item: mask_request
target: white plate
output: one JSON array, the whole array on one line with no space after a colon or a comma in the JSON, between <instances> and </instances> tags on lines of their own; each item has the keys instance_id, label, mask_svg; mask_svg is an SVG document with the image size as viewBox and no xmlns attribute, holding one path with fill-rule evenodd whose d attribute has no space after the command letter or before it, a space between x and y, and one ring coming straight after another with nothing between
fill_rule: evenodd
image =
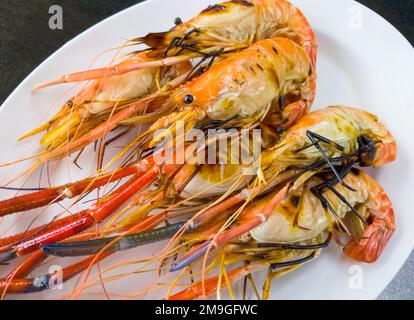
<instances>
[{"instance_id":1,"label":"white plate","mask_svg":"<svg viewBox=\"0 0 414 320\"><path fill-rule=\"evenodd\" d=\"M395 136L399 146L397 162L375 171L375 176L389 194L394 203L397 221L397 230L379 261L374 265L358 264L345 257L334 243L315 261L307 264L295 272L274 282L272 292L272 299L375 299L392 279L407 258L414 246L414 215L412 211L412 184L414 180L412 134L414 114L414 95L412 78L414 73L414 50L404 37L386 21L372 11L351 0L294 0L295 4L305 13L314 29L319 43L318 86L315 108L336 104L357 106L379 115ZM31 88L40 82L52 79L63 74L87 68L89 63L98 53L121 44L122 40L171 27L174 17L190 18L215 0L190 1L186 0L150 0L122 12L104 21L71 41L45 61L17 88L0 109L0 128L1 146L0 163L11 161L35 150L37 141L16 143L17 138L40 123L45 118L52 102L64 91L62 87L51 88L36 94L31 94ZM69 165L62 163L53 178L53 184L68 182L68 169L71 173L70 179L74 180L91 172L92 168L85 168L81 171ZM144 277L129 279L109 284L109 292L126 293L141 287ZM32 217L41 211L29 214L13 216L4 220L1 226L3 230L13 222L17 224L10 232L21 230L29 224ZM103 265L135 256L140 252L153 253L162 245L139 248L117 256ZM60 298L75 285L73 280L61 290L26 296L24 298ZM19 167L0 170L0 182L16 173ZM87 298L103 298L101 287L96 287ZM95 65L102 65L110 59L111 55L105 55L96 61ZM59 206L46 210L49 215L55 213ZM353 285L361 275L362 287ZM66 260L55 260L57 264L70 262ZM36 178L28 183L36 187ZM92 152L83 157L95 157ZM1 191L2 197L11 194ZM17 295L10 298L22 298Z\"/></svg>"}]
</instances>

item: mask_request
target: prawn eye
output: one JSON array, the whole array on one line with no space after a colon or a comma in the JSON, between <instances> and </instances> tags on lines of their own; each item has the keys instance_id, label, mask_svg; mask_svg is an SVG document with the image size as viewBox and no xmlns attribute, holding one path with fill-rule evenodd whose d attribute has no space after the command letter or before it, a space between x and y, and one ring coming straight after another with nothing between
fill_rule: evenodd
<instances>
[{"instance_id":1,"label":"prawn eye","mask_svg":"<svg viewBox=\"0 0 414 320\"><path fill-rule=\"evenodd\" d=\"M279 134L283 134L285 130L284 128L285 127L281 125L276 128L276 132Z\"/></svg>"},{"instance_id":2,"label":"prawn eye","mask_svg":"<svg viewBox=\"0 0 414 320\"><path fill-rule=\"evenodd\" d=\"M189 94L185 96L184 101L185 104L191 104L194 100L194 99L193 95Z\"/></svg>"},{"instance_id":3,"label":"prawn eye","mask_svg":"<svg viewBox=\"0 0 414 320\"><path fill-rule=\"evenodd\" d=\"M179 25L182 24L182 19L180 17L176 17L178 18L175 18L174 23L177 27Z\"/></svg>"},{"instance_id":4,"label":"prawn eye","mask_svg":"<svg viewBox=\"0 0 414 320\"><path fill-rule=\"evenodd\" d=\"M74 104L72 100L68 100L67 103L66 103L69 108L73 108Z\"/></svg>"}]
</instances>

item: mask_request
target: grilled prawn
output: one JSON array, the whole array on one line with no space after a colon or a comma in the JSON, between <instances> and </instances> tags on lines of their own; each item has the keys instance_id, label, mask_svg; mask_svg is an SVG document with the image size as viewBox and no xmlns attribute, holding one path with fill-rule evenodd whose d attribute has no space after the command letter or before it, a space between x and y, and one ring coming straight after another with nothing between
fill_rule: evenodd
<instances>
[{"instance_id":1,"label":"grilled prawn","mask_svg":"<svg viewBox=\"0 0 414 320\"><path fill-rule=\"evenodd\" d=\"M216 56L220 52L228 53L246 48L260 40L276 37L284 37L294 41L306 51L312 62L313 72L315 70L317 55L317 47L314 33L307 20L300 10L285 0L233 0L209 6L195 17L186 22L176 19L176 27L166 32L152 33L132 40L132 43L143 43L151 48L147 51L149 56L164 58L157 61L142 62L138 61L134 64L125 66L97 69L65 76L39 86L41 88L61 83L76 82L97 79L111 75L117 75L148 67L161 66L168 66L198 57L206 59Z\"/></svg>"},{"instance_id":2,"label":"grilled prawn","mask_svg":"<svg viewBox=\"0 0 414 320\"><path fill-rule=\"evenodd\" d=\"M223 258L223 265L228 265L239 262L246 262L244 266L230 271L227 277L231 284L258 270L269 268L268 276L264 288L264 298L268 295L270 281L276 276L289 272L318 255L318 250L326 246L328 241L321 241L324 235L336 230L346 230L350 238L343 251L354 260L371 263L377 260L395 230L395 220L393 208L390 200L380 185L371 177L363 171L348 168L341 172L347 185L351 186L354 190L345 187L331 174L314 176L284 198L274 209L266 221L246 234L226 245L213 254ZM223 277L223 269L220 269L220 275L196 284L168 298L171 299L192 299L213 294L221 287L225 287L225 281L219 281L219 277ZM249 212L264 209L274 194L270 194L250 205L240 216L235 225L246 223L244 219L248 218ZM279 268L285 268L275 272Z\"/></svg>"},{"instance_id":3,"label":"grilled prawn","mask_svg":"<svg viewBox=\"0 0 414 320\"><path fill-rule=\"evenodd\" d=\"M217 63L205 73L186 84L176 89L171 95L164 108L169 108L172 113L156 121L144 136L152 135L149 145L154 146L165 137L165 130L172 131L173 137L177 122L181 121L186 133L195 127L202 129L214 123L215 127L222 128L230 127L248 128L262 122L267 123L281 132L288 128L302 115L308 111L313 101L315 93L315 83L312 74L311 62L305 51L293 42L285 38L273 38L257 42L248 48Z\"/></svg>"},{"instance_id":4,"label":"grilled prawn","mask_svg":"<svg viewBox=\"0 0 414 320\"><path fill-rule=\"evenodd\" d=\"M176 89L157 95L147 97L124 107L117 113L82 136L56 149L40 154L37 163L57 159L82 148L89 143L98 139L105 133L128 120L128 125L155 121L150 129L131 143L129 149L140 143L152 148L165 138L166 130L174 137L177 123L181 123L186 133L196 127L203 129L213 124L217 128L235 127L250 128L265 122L281 132L293 124L295 120L308 111L314 99L315 91L315 80L310 60L305 51L293 42L285 38L273 38L260 41L240 52L236 53L217 63L200 76ZM142 115L132 115L146 107L148 112Z\"/></svg>"},{"instance_id":5,"label":"grilled prawn","mask_svg":"<svg viewBox=\"0 0 414 320\"><path fill-rule=\"evenodd\" d=\"M292 189L290 193L275 207L267 221L217 250L211 253L213 260L209 268L220 265L220 276L198 283L187 289L168 298L173 299L192 299L205 295L212 295L224 282L217 280L223 276L224 266L245 262L245 266L230 271L228 277L232 283L256 271L269 268L268 279L265 284L264 298L267 294L272 278L291 271L318 256L319 250L327 246L332 232L346 232L350 239L344 248L344 252L354 259L365 262L373 262L378 258L395 229L394 213L391 202L382 188L367 174L350 166L337 168L347 185L352 186L352 190L340 184L338 179L330 171L313 176L308 180ZM97 259L89 258L65 269L65 281L82 271L90 264L100 261L118 250L124 250L171 237L184 224L180 224L127 236L123 238L115 237L45 246L44 250L49 253L61 256L91 255L103 248L107 248ZM2 282L3 287L9 282L8 291L18 293L39 291L47 289L49 281L39 281L39 279L50 279L51 275L45 275L32 279L9 279ZM257 199L246 208L230 228L242 224L252 211L265 207L283 184L275 190ZM190 231L185 236L186 242L194 238L198 242L208 238L211 232L217 232L220 227L210 228ZM186 254L185 259L192 255Z\"/></svg>"},{"instance_id":6,"label":"grilled prawn","mask_svg":"<svg viewBox=\"0 0 414 320\"><path fill-rule=\"evenodd\" d=\"M69 100L53 118L38 128L27 134L22 139L46 131L40 141L45 150L38 155L40 162L58 159L81 149L101 138L107 133L122 125L129 117L151 111L150 98L155 94L160 94L178 86L185 80L192 68L190 62L185 62L169 67L159 67L136 70L126 74L113 76L107 75L101 79L93 81ZM117 68L129 66L138 62L151 61L146 52L134 54L134 55L119 64Z\"/></svg>"},{"instance_id":7,"label":"grilled prawn","mask_svg":"<svg viewBox=\"0 0 414 320\"><path fill-rule=\"evenodd\" d=\"M343 180L334 165L342 164L357 163L362 166L370 166L379 167L396 159L396 143L392 136L375 115L358 109L341 106L335 106L307 114L300 119L286 134L280 143L262 153L261 165L256 182L249 188L244 190L225 200L217 206L213 206L197 214L186 226L194 227L212 220L218 214L234 205L255 197L273 185L272 181L277 181L281 174L291 174L295 181L305 181L314 174L327 167L331 169L341 184L352 190ZM270 201L262 208L257 208L250 211L241 224L234 228L222 232L214 236L202 246L193 251L193 257L196 259L212 248L217 248L251 230L268 220L273 210L288 194L292 186L288 184L278 191ZM174 270L179 269L191 263L191 259L178 263Z\"/></svg>"},{"instance_id":8,"label":"grilled prawn","mask_svg":"<svg viewBox=\"0 0 414 320\"><path fill-rule=\"evenodd\" d=\"M299 180L327 167L331 168L339 180L343 182L333 166L338 164L357 163L363 166L380 166L394 160L396 155L396 143L391 135L375 116L364 111L348 107L331 107L305 115L286 133L280 143L262 153L260 168L255 179L250 186L225 199L221 199L221 203L209 207L194 216L188 225L193 227L208 222L223 211L256 196L269 188L283 177L285 179L298 175ZM159 167L150 157L137 164L131 165L132 169L124 169L126 176L138 168L138 172L128 181L92 207L77 214L53 222L33 235L33 231L0 240L1 247L16 243L16 239L29 238L13 249L11 257L28 253L46 244L60 241L83 230L90 228L93 224L102 222L116 211L127 201L134 196L141 200L140 192L161 177L168 180L176 175L181 181L180 188L184 187L196 169L191 165L172 163L165 163ZM216 246L226 242L255 227L267 219L274 206L282 199L289 190L289 185L278 192L265 209L250 213L250 221L233 230L224 232L214 241ZM25 202L32 196L28 195L16 200L7 200L0 202L0 207L6 207L3 212L12 213L14 205L25 206L21 202ZM163 197L161 193L156 197Z\"/></svg>"},{"instance_id":9,"label":"grilled prawn","mask_svg":"<svg viewBox=\"0 0 414 320\"><path fill-rule=\"evenodd\" d=\"M202 63L211 58L209 65L223 53L228 54L244 49L258 41L276 37L284 37L294 41L305 50L310 60L310 65L307 70L314 83L316 78L316 65L317 47L313 32L308 22L299 9L284 0L262 0L240 1L234 0L211 6L186 23L181 22L169 32L151 34L133 41L147 44L151 49L137 54L116 66L86 71L64 76L59 79L39 85L37 89L61 83L96 80L66 104L58 114L45 124L29 133L23 138L48 130L40 142L47 148L40 155L42 162L63 157L83 148L88 144L101 138L107 133L120 125L131 122L127 121L129 117L156 109L158 103L153 107L149 106L155 98L150 96L172 88L187 80L206 67ZM189 65L188 61L199 57L203 58L192 71L188 70ZM313 92L306 98L310 106L313 100ZM149 116L146 121L155 119ZM164 59L157 60L160 56ZM283 101L284 96L280 95Z\"/></svg>"}]
</instances>

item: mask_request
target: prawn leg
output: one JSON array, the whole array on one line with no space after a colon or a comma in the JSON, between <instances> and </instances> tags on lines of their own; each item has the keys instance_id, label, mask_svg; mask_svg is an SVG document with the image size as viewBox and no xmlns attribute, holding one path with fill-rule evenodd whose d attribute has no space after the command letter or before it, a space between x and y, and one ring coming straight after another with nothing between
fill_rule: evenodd
<instances>
[{"instance_id":1,"label":"prawn leg","mask_svg":"<svg viewBox=\"0 0 414 320\"><path fill-rule=\"evenodd\" d=\"M32 271L37 266L46 260L48 256L48 254L40 250L38 250L34 252L25 260L18 266L13 270L5 277L8 279L18 279L23 278L29 275Z\"/></svg>"},{"instance_id":2,"label":"prawn leg","mask_svg":"<svg viewBox=\"0 0 414 320\"><path fill-rule=\"evenodd\" d=\"M54 80L40 84L34 88L34 91L38 91L45 88L56 85L60 84L81 82L100 79L121 75L138 70L146 68L150 68L163 67L175 65L189 60L194 57L190 55L191 56L187 56L169 57L164 59L144 62L134 63L106 68L100 68L92 70L84 71L79 72L66 75Z\"/></svg>"},{"instance_id":3,"label":"prawn leg","mask_svg":"<svg viewBox=\"0 0 414 320\"><path fill-rule=\"evenodd\" d=\"M214 241L208 241L183 257L176 262L175 266L170 269L171 273L188 266L201 257L210 249L216 249L227 242L240 236L248 232L266 221L271 214L274 208L287 196L289 188L285 187L277 193L275 197L270 201L269 205L263 210L260 210L264 208L259 208L256 210L252 210L249 215L235 227L222 233L223 234L218 235Z\"/></svg>"},{"instance_id":4,"label":"prawn leg","mask_svg":"<svg viewBox=\"0 0 414 320\"><path fill-rule=\"evenodd\" d=\"M70 184L62 186L40 190L40 191L0 201L0 218L10 214L37 208L52 204L63 200L73 198L83 193L103 186L110 183L135 174L137 176L141 175L152 166L154 165L152 157L141 161L137 164L134 164L120 169L111 173L106 174L102 176L89 178Z\"/></svg>"},{"instance_id":5,"label":"prawn leg","mask_svg":"<svg viewBox=\"0 0 414 320\"><path fill-rule=\"evenodd\" d=\"M314 252L309 255L303 258L298 259L290 261L273 263L269 265L265 264L248 264L237 268L227 273L229 282L232 283L236 282L252 273L262 270L268 267L272 270L279 268L287 268L300 265L312 260L317 256ZM196 299L202 296L210 296L217 291L219 277L218 276L208 279L202 283L201 282L194 285L189 288L178 293L170 297L169 296L169 300L191 300ZM221 285L221 290L228 285L225 281Z\"/></svg>"},{"instance_id":6,"label":"prawn leg","mask_svg":"<svg viewBox=\"0 0 414 320\"><path fill-rule=\"evenodd\" d=\"M67 223L64 223L58 227L45 230L34 236L20 243L11 250L9 250L19 256L25 255L40 248L44 245L61 241L80 232L90 228L96 223L101 223L124 204L129 199L135 194L147 186L155 180L159 173L159 167L154 167L140 178L134 177L132 178L105 198L99 201L96 205L91 208L78 213L78 217ZM162 165L162 171L167 174L171 174L175 172L179 169L180 165Z\"/></svg>"},{"instance_id":7,"label":"prawn leg","mask_svg":"<svg viewBox=\"0 0 414 320\"><path fill-rule=\"evenodd\" d=\"M187 289L167 298L167 300L193 300L203 296L203 285L201 282L194 285ZM266 266L260 265L245 265L235 269L227 273L229 281L232 283L237 281L252 273L266 268ZM210 296L216 292L219 282L219 277L218 276L208 279L204 283L204 287L206 297ZM221 289L227 286L226 280L221 283Z\"/></svg>"},{"instance_id":8,"label":"prawn leg","mask_svg":"<svg viewBox=\"0 0 414 320\"><path fill-rule=\"evenodd\" d=\"M55 160L67 155L75 152L82 149L90 143L98 140L103 137L109 132L118 127L118 124L122 121L128 118L139 111L145 108L148 104L148 103L154 99L154 97L148 97L133 103L116 113L111 117L107 120L96 127L83 136L75 140L70 142L64 146L51 151L44 154L39 157L39 161L43 162Z\"/></svg>"},{"instance_id":9,"label":"prawn leg","mask_svg":"<svg viewBox=\"0 0 414 320\"><path fill-rule=\"evenodd\" d=\"M104 251L123 251L127 250L148 244L158 242L169 239L179 231L183 227L184 223L179 223L152 230L129 235L123 237L115 236L79 242L49 244L42 247L43 251L50 255L62 257L85 256L98 253L105 247L109 245Z\"/></svg>"},{"instance_id":10,"label":"prawn leg","mask_svg":"<svg viewBox=\"0 0 414 320\"><path fill-rule=\"evenodd\" d=\"M0 279L0 292L5 292L9 294L24 294L40 292L51 288L51 285L55 283L56 275L49 273L43 275L32 278L10 279ZM87 269L91 264L91 263L95 264L112 254L112 252L104 253L97 258L93 256L67 267L62 270L62 282L66 282Z\"/></svg>"}]
</instances>

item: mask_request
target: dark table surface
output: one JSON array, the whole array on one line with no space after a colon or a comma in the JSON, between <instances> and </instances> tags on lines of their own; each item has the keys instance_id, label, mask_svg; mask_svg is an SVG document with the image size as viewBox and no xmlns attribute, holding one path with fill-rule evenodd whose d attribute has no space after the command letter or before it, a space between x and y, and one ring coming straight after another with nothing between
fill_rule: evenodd
<instances>
[{"instance_id":1,"label":"dark table surface","mask_svg":"<svg viewBox=\"0 0 414 320\"><path fill-rule=\"evenodd\" d=\"M0 105L4 101L14 88L38 65L51 54L82 31L90 27L105 18L119 11L142 1L138 0L60 0L12 1L0 0L0 55L1 59L0 68ZM414 0L358 0L363 4L374 10L393 24L410 42L414 45ZM414 299L414 252L395 278L385 291L381 294L380 299ZM60 5L64 12L64 30L50 30L48 25L49 17L49 7L56 4Z\"/></svg>"}]
</instances>

